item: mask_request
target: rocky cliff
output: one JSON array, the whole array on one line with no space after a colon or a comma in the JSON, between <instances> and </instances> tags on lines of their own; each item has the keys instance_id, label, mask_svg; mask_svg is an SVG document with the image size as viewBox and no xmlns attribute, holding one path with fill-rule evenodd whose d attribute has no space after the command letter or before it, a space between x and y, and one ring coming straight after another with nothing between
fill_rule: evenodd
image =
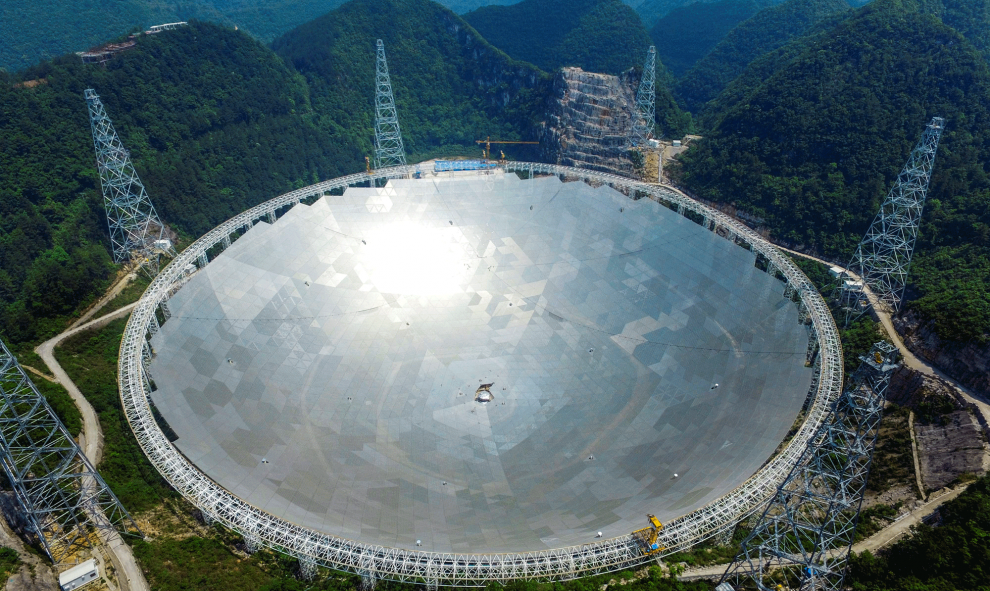
<instances>
[{"instance_id":1,"label":"rocky cliff","mask_svg":"<svg viewBox=\"0 0 990 591\"><path fill-rule=\"evenodd\" d=\"M619 76L586 72L578 68L563 68L554 77L547 107L547 118L543 126L541 141L541 159L546 162L631 176L635 174L634 166L628 155L627 144L633 122L632 116L635 106L635 90L639 80L631 70Z\"/></svg>"},{"instance_id":2,"label":"rocky cliff","mask_svg":"<svg viewBox=\"0 0 990 591\"><path fill-rule=\"evenodd\" d=\"M914 353L930 362L971 390L985 397L990 397L990 344L973 342L963 344L943 341L935 332L930 323L925 323L911 310L894 320L894 324L906 344Z\"/></svg>"}]
</instances>

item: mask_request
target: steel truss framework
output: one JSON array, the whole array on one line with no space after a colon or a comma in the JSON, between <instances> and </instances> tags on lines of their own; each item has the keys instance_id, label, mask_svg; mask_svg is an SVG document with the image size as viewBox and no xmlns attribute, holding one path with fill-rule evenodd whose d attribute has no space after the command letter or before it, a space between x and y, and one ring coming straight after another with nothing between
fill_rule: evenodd
<instances>
[{"instance_id":1,"label":"steel truss framework","mask_svg":"<svg viewBox=\"0 0 990 591\"><path fill-rule=\"evenodd\" d=\"M377 49L376 58L376 92L375 105L376 109L375 130L375 146L374 165L376 169L395 166L406 166L404 147L399 125L383 42L379 38L376 45Z\"/></svg>"},{"instance_id":2,"label":"steel truss framework","mask_svg":"<svg viewBox=\"0 0 990 591\"><path fill-rule=\"evenodd\" d=\"M846 313L846 325L859 316L868 308L867 295L863 288L868 288L876 297L878 304L894 312L900 311L908 273L922 215L940 137L944 128L944 118L934 117L928 125L880 209L846 268L857 277L843 276L834 298L839 300ZM855 285L857 280L862 280L863 286Z\"/></svg>"},{"instance_id":3,"label":"steel truss framework","mask_svg":"<svg viewBox=\"0 0 990 591\"><path fill-rule=\"evenodd\" d=\"M655 46L650 46L636 97L636 111L634 115L634 121L631 132L630 143L635 147L644 145L654 135L655 117L655 83L656 51Z\"/></svg>"},{"instance_id":4,"label":"steel truss framework","mask_svg":"<svg viewBox=\"0 0 990 591\"><path fill-rule=\"evenodd\" d=\"M82 549L93 547L93 534L103 539L120 533L141 535L137 526L95 469L5 345L0 341L0 464L12 488L31 534L36 536L51 559L57 564L68 562Z\"/></svg>"},{"instance_id":5,"label":"steel truss framework","mask_svg":"<svg viewBox=\"0 0 990 591\"><path fill-rule=\"evenodd\" d=\"M812 438L801 458L773 497L756 526L741 546L741 550L720 581L741 589L751 580L760 591L776 591L782 587L805 590L838 591L842 589L846 566L852 545L891 374L896 368L897 348L888 343L876 343L851 378L849 385L816 437Z\"/></svg>"},{"instance_id":6,"label":"steel truss framework","mask_svg":"<svg viewBox=\"0 0 990 591\"><path fill-rule=\"evenodd\" d=\"M213 247L230 244L230 236L284 208L359 184L370 186L391 178L406 178L416 171L414 166L400 166L338 178L287 193L237 215L206 234L179 255L155 278L130 316L121 344L119 363L120 394L127 419L142 449L165 478L210 519L233 529L256 543L322 566L361 574L368 582L383 579L440 585L483 586L490 582L517 579L564 580L632 567L658 558L644 555L638 542L630 535L589 544L520 554L465 554L419 552L359 543L299 526L253 507L222 488L188 461L166 438L152 415L145 351L151 354L147 339L157 327L156 312L168 317L168 299L187 278L184 270L189 264L208 265L207 252ZM500 169L523 176L556 175L565 180L611 186L635 199L648 197L690 216L718 235L754 252L770 274L784 281L783 292L798 305L800 321L809 329L808 362L817 369L805 421L791 441L754 476L725 496L707 506L665 524L660 541L669 554L725 532L765 503L790 471L840 395L843 378L841 348L836 327L825 301L790 259L745 226L730 217L665 188L609 174L540 163L507 162Z\"/></svg>"},{"instance_id":7,"label":"steel truss framework","mask_svg":"<svg viewBox=\"0 0 990 591\"><path fill-rule=\"evenodd\" d=\"M132 259L146 266L153 276L158 270L158 257L161 252L174 256L171 246L162 249L163 244L156 242L165 238L165 227L160 220L141 181L134 168L128 152L124 147L107 115L99 97L93 89L86 89L84 95L88 105L97 163L108 221L114 261L119 264Z\"/></svg>"}]
</instances>

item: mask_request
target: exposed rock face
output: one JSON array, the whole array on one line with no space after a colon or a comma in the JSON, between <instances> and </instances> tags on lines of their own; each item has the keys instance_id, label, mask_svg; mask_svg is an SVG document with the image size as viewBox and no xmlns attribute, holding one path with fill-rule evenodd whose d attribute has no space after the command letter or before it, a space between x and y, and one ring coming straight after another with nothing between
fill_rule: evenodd
<instances>
[{"instance_id":1,"label":"exposed rock face","mask_svg":"<svg viewBox=\"0 0 990 591\"><path fill-rule=\"evenodd\" d=\"M916 408L921 404L930 400L934 397L941 397L955 401L955 407L959 409L963 408L963 404L952 385L935 376L927 375L903 365L893 373L887 399L901 406Z\"/></svg>"},{"instance_id":2,"label":"exposed rock face","mask_svg":"<svg viewBox=\"0 0 990 591\"><path fill-rule=\"evenodd\" d=\"M893 374L887 397L889 401L911 408L921 413L913 424L918 444L918 455L924 487L930 491L940 489L965 473L975 474L982 473L988 459L986 437L990 431L979 410L973 405L965 401L951 384L936 376L927 375L903 366ZM929 417L930 423L924 423L924 410L926 403L930 407L943 407L948 402L948 409Z\"/></svg>"},{"instance_id":3,"label":"exposed rock face","mask_svg":"<svg viewBox=\"0 0 990 591\"><path fill-rule=\"evenodd\" d=\"M946 342L937 337L930 322L923 324L916 314L910 311L893 320L895 327L902 336L905 343L915 354L925 359L973 391L984 396L990 396L990 344L981 345L974 343L965 344Z\"/></svg>"},{"instance_id":4,"label":"exposed rock face","mask_svg":"<svg viewBox=\"0 0 990 591\"><path fill-rule=\"evenodd\" d=\"M633 122L632 116L635 108L635 94L638 80L631 70L619 76L585 72L579 68L564 68L555 75L548 101L547 116L541 139L541 159L546 162L631 176L637 173L629 157L627 145Z\"/></svg>"},{"instance_id":5,"label":"exposed rock face","mask_svg":"<svg viewBox=\"0 0 990 591\"><path fill-rule=\"evenodd\" d=\"M936 490L945 486L964 473L977 474L981 473L983 468L984 446L980 431L980 427L972 413L965 410L960 410L948 414L940 424L924 425L915 425L923 483L928 490Z\"/></svg>"}]
</instances>

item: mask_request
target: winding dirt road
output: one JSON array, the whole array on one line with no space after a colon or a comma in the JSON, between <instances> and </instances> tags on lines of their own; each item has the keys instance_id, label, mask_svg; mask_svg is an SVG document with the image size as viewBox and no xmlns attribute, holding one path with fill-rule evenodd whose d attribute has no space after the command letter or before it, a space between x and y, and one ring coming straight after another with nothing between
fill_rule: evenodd
<instances>
[{"instance_id":1,"label":"winding dirt road","mask_svg":"<svg viewBox=\"0 0 990 591\"><path fill-rule=\"evenodd\" d=\"M116 292L103 298L100 305L94 308L66 331L39 345L35 350L58 381L66 390L81 413L83 420L83 430L80 436L80 445L94 466L98 465L102 457L103 443L103 435L95 410L54 357L54 348L66 339L82 332L99 328L119 318L126 317L137 304L130 304L97 319L85 322L116 295L127 283L123 281L115 285ZM122 591L150 591L149 586L129 547L119 535L111 535L103 538L103 542L118 573L118 579Z\"/></svg>"}]
</instances>

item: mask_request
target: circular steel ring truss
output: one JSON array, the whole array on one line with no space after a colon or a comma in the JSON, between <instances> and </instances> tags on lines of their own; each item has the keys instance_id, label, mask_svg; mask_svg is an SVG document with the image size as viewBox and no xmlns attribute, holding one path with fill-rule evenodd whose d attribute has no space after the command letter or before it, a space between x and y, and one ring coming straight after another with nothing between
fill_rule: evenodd
<instances>
[{"instance_id":1,"label":"circular steel ring truss","mask_svg":"<svg viewBox=\"0 0 990 591\"><path fill-rule=\"evenodd\" d=\"M148 340L158 329L157 311L168 319L168 300L188 278L187 266L208 264L208 251L219 246L230 246L230 237L260 220L275 221L276 211L358 184L374 185L377 180L411 177L416 166L399 166L341 177L286 193L239 214L199 238L157 275L131 314L121 341L119 360L119 389L124 412L142 450L167 481L207 517L241 534L250 548L266 547L297 557L303 562L359 574L367 580L383 579L437 585L483 586L490 582L517 579L565 580L633 567L654 560L663 554L647 556L632 534L577 546L523 553L475 554L421 552L360 543L305 528L258 509L225 490L185 458L168 440L154 418L149 404L150 382L147 367L151 352ZM780 251L747 227L727 215L663 187L608 174L562 166L537 163L509 162L500 167L506 172L551 175L595 185L608 185L634 198L648 197L692 218L720 236L750 250L766 265L768 273L784 282L784 294L794 300L799 310L799 319L809 330L808 361L816 367L804 421L792 439L754 475L720 499L665 524L659 540L667 554L682 550L729 530L769 499L800 456L840 394L843 381L841 345L836 325L827 305L805 275Z\"/></svg>"}]
</instances>

